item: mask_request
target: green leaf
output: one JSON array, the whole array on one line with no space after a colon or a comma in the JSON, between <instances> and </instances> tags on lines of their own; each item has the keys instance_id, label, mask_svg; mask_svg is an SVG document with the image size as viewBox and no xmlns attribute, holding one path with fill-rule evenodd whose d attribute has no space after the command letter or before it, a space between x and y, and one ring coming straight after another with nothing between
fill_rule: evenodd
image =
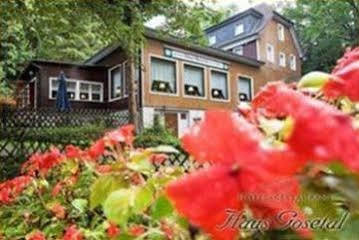
<instances>
[{"instance_id":1,"label":"green leaf","mask_svg":"<svg viewBox=\"0 0 359 240\"><path fill-rule=\"evenodd\" d=\"M72 206L76 209L81 213L84 213L88 205L88 201L85 199L76 199L71 202Z\"/></svg>"},{"instance_id":2,"label":"green leaf","mask_svg":"<svg viewBox=\"0 0 359 240\"><path fill-rule=\"evenodd\" d=\"M125 233L121 233L120 236L117 237L116 240L133 240L137 238L135 237Z\"/></svg>"},{"instance_id":3,"label":"green leaf","mask_svg":"<svg viewBox=\"0 0 359 240\"><path fill-rule=\"evenodd\" d=\"M139 158L134 161L127 163L127 167L132 170L138 172L145 174L148 174L154 170L154 168L152 164L151 163L148 158Z\"/></svg>"},{"instance_id":4,"label":"green leaf","mask_svg":"<svg viewBox=\"0 0 359 240\"><path fill-rule=\"evenodd\" d=\"M150 187L148 186L143 186L145 187L138 188L136 192L134 204L134 211L137 213L139 213L145 210L149 207L153 200L153 197L154 193Z\"/></svg>"},{"instance_id":5,"label":"green leaf","mask_svg":"<svg viewBox=\"0 0 359 240\"><path fill-rule=\"evenodd\" d=\"M331 77L329 74L323 72L315 71L316 72L311 72L302 77L298 84L298 87L301 88L320 88L327 82L328 82Z\"/></svg>"},{"instance_id":6,"label":"green leaf","mask_svg":"<svg viewBox=\"0 0 359 240\"><path fill-rule=\"evenodd\" d=\"M340 237L340 239L351 240L357 240L359 235L359 216L357 215L355 215L351 217L345 225L344 223L344 227L338 234Z\"/></svg>"},{"instance_id":7,"label":"green leaf","mask_svg":"<svg viewBox=\"0 0 359 240\"><path fill-rule=\"evenodd\" d=\"M97 179L91 187L90 204L90 208L93 209L99 205L103 204L107 197L114 191L126 186L126 184L122 177L110 175L106 175L101 177Z\"/></svg>"},{"instance_id":8,"label":"green leaf","mask_svg":"<svg viewBox=\"0 0 359 240\"><path fill-rule=\"evenodd\" d=\"M151 210L151 214L154 219L158 219L169 216L173 213L173 207L167 197L163 196L162 196L158 198L152 206Z\"/></svg>"},{"instance_id":9,"label":"green leaf","mask_svg":"<svg viewBox=\"0 0 359 240\"><path fill-rule=\"evenodd\" d=\"M112 221L120 225L125 225L130 215L130 209L132 200L134 196L134 192L133 189L121 189L119 190L111 193L104 203L104 212L108 220Z\"/></svg>"},{"instance_id":10,"label":"green leaf","mask_svg":"<svg viewBox=\"0 0 359 240\"><path fill-rule=\"evenodd\" d=\"M179 153L179 151L175 148L171 146L167 145L161 145L153 148L149 148L148 150L154 153Z\"/></svg>"},{"instance_id":11,"label":"green leaf","mask_svg":"<svg viewBox=\"0 0 359 240\"><path fill-rule=\"evenodd\" d=\"M301 194L298 203L301 207L301 208L306 214L309 219L328 217L330 219L336 219L338 216L337 206L335 205L335 201L332 196L328 193L319 191L315 188L311 186L302 187Z\"/></svg>"}]
</instances>

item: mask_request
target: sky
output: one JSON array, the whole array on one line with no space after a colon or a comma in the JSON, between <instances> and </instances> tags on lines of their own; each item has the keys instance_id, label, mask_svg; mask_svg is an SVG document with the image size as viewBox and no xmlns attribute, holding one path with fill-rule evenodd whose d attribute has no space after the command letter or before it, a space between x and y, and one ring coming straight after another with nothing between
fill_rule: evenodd
<instances>
[{"instance_id":1,"label":"sky","mask_svg":"<svg viewBox=\"0 0 359 240\"><path fill-rule=\"evenodd\" d=\"M269 4L273 4L282 1L288 1L292 2L295 0L208 0L208 4L209 6L215 8L213 9L226 8L231 8L236 7L234 8L238 11L236 13L247 9L257 4L259 4L265 2ZM155 28L161 25L165 20L164 16L159 16L152 19L146 24L148 27Z\"/></svg>"}]
</instances>

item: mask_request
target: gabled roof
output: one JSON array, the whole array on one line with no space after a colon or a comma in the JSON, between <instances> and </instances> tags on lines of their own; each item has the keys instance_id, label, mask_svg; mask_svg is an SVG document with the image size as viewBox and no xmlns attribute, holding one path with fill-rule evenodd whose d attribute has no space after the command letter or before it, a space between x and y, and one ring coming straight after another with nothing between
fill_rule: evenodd
<instances>
[{"instance_id":1,"label":"gabled roof","mask_svg":"<svg viewBox=\"0 0 359 240\"><path fill-rule=\"evenodd\" d=\"M265 63L248 57L242 56L226 51L222 50L218 48L209 47L205 47L190 43L186 43L180 39L173 36L166 36L151 28L146 28L144 34L146 38L158 40L166 43L175 45L182 48L215 57L221 58L225 60L228 60L244 64L255 67L259 67L261 65ZM122 46L118 44L106 47L98 52L93 56L84 62L86 64L95 64L112 53L116 50Z\"/></svg>"},{"instance_id":2,"label":"gabled roof","mask_svg":"<svg viewBox=\"0 0 359 240\"><path fill-rule=\"evenodd\" d=\"M30 62L30 63L37 64L49 64L62 65L66 65L78 67L87 68L104 68L109 66L100 65L96 65L89 63L81 63L71 62L63 61L49 60L39 59L35 59Z\"/></svg>"},{"instance_id":3,"label":"gabled roof","mask_svg":"<svg viewBox=\"0 0 359 240\"><path fill-rule=\"evenodd\" d=\"M230 17L215 25L209 27L204 30L207 33L211 32L224 26L231 23L236 22L236 21L245 17L251 14L258 17L258 18L262 18L263 16L263 14L255 9L256 8L251 8L247 10L236 14Z\"/></svg>"},{"instance_id":4,"label":"gabled roof","mask_svg":"<svg viewBox=\"0 0 359 240\"><path fill-rule=\"evenodd\" d=\"M26 64L23 71L19 74L18 79L26 80L30 80L31 79L30 72L34 70L39 70L44 65L55 65L68 66L80 68L103 69L107 68L108 66L97 65L82 63L67 62L63 61L48 60L38 59L34 59Z\"/></svg>"},{"instance_id":5,"label":"gabled roof","mask_svg":"<svg viewBox=\"0 0 359 240\"><path fill-rule=\"evenodd\" d=\"M239 20L251 14L256 15L254 16L259 16L260 20L253 28L252 31L248 32L247 34L241 35L227 41L219 43L214 45L215 47L220 48L235 42L240 41L245 42L246 39L251 39L255 36L258 36L259 34L269 22L272 18L277 21L289 28L294 40L295 44L300 56L303 57L303 51L298 40L297 34L294 29L294 24L293 22L276 11L271 6L266 3L262 3L255 6L237 14L214 26L207 28L205 31L207 34L223 26Z\"/></svg>"}]
</instances>

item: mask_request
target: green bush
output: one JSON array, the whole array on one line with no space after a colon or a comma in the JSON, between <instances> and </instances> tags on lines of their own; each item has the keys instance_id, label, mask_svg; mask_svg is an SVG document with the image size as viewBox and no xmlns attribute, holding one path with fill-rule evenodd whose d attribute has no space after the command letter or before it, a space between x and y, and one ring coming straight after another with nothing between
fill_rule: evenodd
<instances>
[{"instance_id":1,"label":"green bush","mask_svg":"<svg viewBox=\"0 0 359 240\"><path fill-rule=\"evenodd\" d=\"M142 148L155 147L161 145L169 145L174 147L180 149L180 143L179 139L172 134L170 130L166 129L160 122L158 118L155 118L154 125L150 128L145 128L142 133L137 136L134 142L134 146Z\"/></svg>"},{"instance_id":2,"label":"green bush","mask_svg":"<svg viewBox=\"0 0 359 240\"><path fill-rule=\"evenodd\" d=\"M18 130L14 128L14 131L7 131L0 134L3 139L11 139L15 141L20 139L24 142L30 142L34 141L45 142L56 144L75 144L82 143L79 145L89 145L91 141L98 138L103 135L106 130L105 124L87 124L82 126L76 127L52 127L37 129L27 129L25 135L22 129Z\"/></svg>"},{"instance_id":3,"label":"green bush","mask_svg":"<svg viewBox=\"0 0 359 240\"><path fill-rule=\"evenodd\" d=\"M25 131L21 129L17 129L4 131L0 131L0 142L0 146L6 146L7 151L2 149L4 155L0 155L0 181L14 176L19 173L19 170L21 166L34 151L46 151L52 145L61 149L66 145L71 144L83 148L90 146L91 142L101 137L107 129L103 123L98 124L89 124L78 127L60 127L36 129L29 129Z\"/></svg>"}]
</instances>

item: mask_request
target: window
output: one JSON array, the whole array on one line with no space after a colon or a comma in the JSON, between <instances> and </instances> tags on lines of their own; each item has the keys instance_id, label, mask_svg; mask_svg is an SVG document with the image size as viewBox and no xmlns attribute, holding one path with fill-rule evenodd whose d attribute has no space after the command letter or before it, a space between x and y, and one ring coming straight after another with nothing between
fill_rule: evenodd
<instances>
[{"instance_id":1,"label":"window","mask_svg":"<svg viewBox=\"0 0 359 240\"><path fill-rule=\"evenodd\" d=\"M275 62L274 55L274 49L273 45L269 44L267 44L266 53L267 51L267 59L268 61L273 63Z\"/></svg>"},{"instance_id":2,"label":"window","mask_svg":"<svg viewBox=\"0 0 359 240\"><path fill-rule=\"evenodd\" d=\"M290 56L290 66L291 70L296 71L296 56L292 54Z\"/></svg>"},{"instance_id":3,"label":"window","mask_svg":"<svg viewBox=\"0 0 359 240\"><path fill-rule=\"evenodd\" d=\"M151 74L152 78L151 89L154 92L159 92L171 94L175 94L177 93L176 82L176 63L172 61L156 58L152 57L151 60Z\"/></svg>"},{"instance_id":4,"label":"window","mask_svg":"<svg viewBox=\"0 0 359 240\"><path fill-rule=\"evenodd\" d=\"M66 81L67 93L69 99L71 100L75 100L76 98L76 93L77 85L76 81L67 79ZM50 78L50 98L52 99L56 99L57 95L57 91L59 86L59 82L58 78Z\"/></svg>"},{"instance_id":5,"label":"window","mask_svg":"<svg viewBox=\"0 0 359 240\"><path fill-rule=\"evenodd\" d=\"M209 44L212 45L216 43L216 36L214 35L212 36L210 36L209 39Z\"/></svg>"},{"instance_id":6,"label":"window","mask_svg":"<svg viewBox=\"0 0 359 240\"><path fill-rule=\"evenodd\" d=\"M126 87L125 82L125 77L124 64L120 64L120 65L114 67L109 70L109 76L110 80L109 85L110 96L109 99L112 100L121 99L119 98L125 97L127 91L125 91Z\"/></svg>"},{"instance_id":7,"label":"window","mask_svg":"<svg viewBox=\"0 0 359 240\"><path fill-rule=\"evenodd\" d=\"M243 46L239 46L233 49L234 54L235 53L239 55L243 55Z\"/></svg>"},{"instance_id":8,"label":"window","mask_svg":"<svg viewBox=\"0 0 359 240\"><path fill-rule=\"evenodd\" d=\"M88 81L82 80L68 79L66 80L67 92L68 96L70 100L77 101L103 101L103 87L102 83L96 83ZM49 98L52 99L56 99L59 82L58 78L52 77L54 78L50 78L50 84L49 86L50 90L50 94Z\"/></svg>"},{"instance_id":9,"label":"window","mask_svg":"<svg viewBox=\"0 0 359 240\"><path fill-rule=\"evenodd\" d=\"M278 23L277 28L278 33L278 37L279 41L284 41L285 37L284 30L284 26L282 24Z\"/></svg>"},{"instance_id":10,"label":"window","mask_svg":"<svg viewBox=\"0 0 359 240\"><path fill-rule=\"evenodd\" d=\"M80 100L89 100L90 98L90 84L86 83L80 83Z\"/></svg>"},{"instance_id":11,"label":"window","mask_svg":"<svg viewBox=\"0 0 359 240\"><path fill-rule=\"evenodd\" d=\"M91 100L94 101L102 101L102 85L98 84L92 84L90 85L91 87Z\"/></svg>"},{"instance_id":12,"label":"window","mask_svg":"<svg viewBox=\"0 0 359 240\"><path fill-rule=\"evenodd\" d=\"M235 36L242 34L244 31L244 25L243 24L239 24L235 26Z\"/></svg>"},{"instance_id":13,"label":"window","mask_svg":"<svg viewBox=\"0 0 359 240\"><path fill-rule=\"evenodd\" d=\"M241 76L240 75L238 82L238 93L239 99L242 103L242 101L248 102L252 100L252 79L247 77Z\"/></svg>"},{"instance_id":14,"label":"window","mask_svg":"<svg viewBox=\"0 0 359 240\"><path fill-rule=\"evenodd\" d=\"M214 99L220 99L224 100L228 99L228 88L227 73L215 71L211 71L211 97Z\"/></svg>"},{"instance_id":15,"label":"window","mask_svg":"<svg viewBox=\"0 0 359 240\"><path fill-rule=\"evenodd\" d=\"M185 95L191 96L204 97L205 95L204 90L205 92L204 83L204 68L194 66L185 64L184 67L184 87Z\"/></svg>"},{"instance_id":16,"label":"window","mask_svg":"<svg viewBox=\"0 0 359 240\"><path fill-rule=\"evenodd\" d=\"M282 52L280 52L279 55L279 65L283 67L286 67L286 55Z\"/></svg>"}]
</instances>

